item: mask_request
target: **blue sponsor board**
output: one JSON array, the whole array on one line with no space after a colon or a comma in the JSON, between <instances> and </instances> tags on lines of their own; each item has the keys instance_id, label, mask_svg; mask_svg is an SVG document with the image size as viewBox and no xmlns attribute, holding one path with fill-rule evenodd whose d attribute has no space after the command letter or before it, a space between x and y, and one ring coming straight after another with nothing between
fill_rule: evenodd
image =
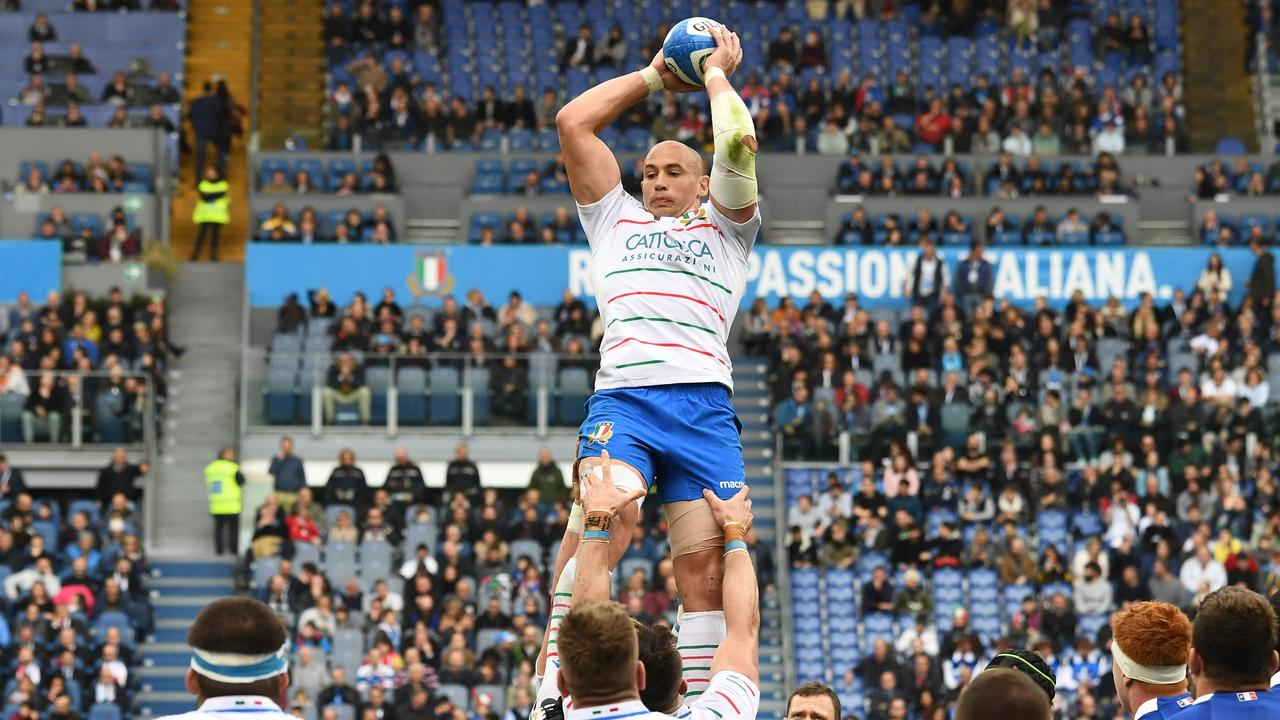
<instances>
[{"instance_id":1,"label":"blue sponsor board","mask_svg":"<svg viewBox=\"0 0 1280 720\"><path fill-rule=\"evenodd\" d=\"M48 292L61 290L61 243L33 240L14 240L0 239L0 303L13 303L20 292L28 293L36 305L41 305Z\"/></svg>"},{"instance_id":2,"label":"blue sponsor board","mask_svg":"<svg viewBox=\"0 0 1280 720\"><path fill-rule=\"evenodd\" d=\"M246 273L252 307L276 307L288 293L297 293L305 303L306 292L325 286L337 302L346 304L354 292L362 291L374 299L384 286L393 288L401 302L435 305L448 293L460 297L475 287L497 306L513 288L519 290L527 303L555 306L566 288L576 296L591 299L590 250L580 246L446 246L276 245L252 244L249 249ZM993 295L1027 307L1042 295L1054 306L1064 306L1076 290L1094 304L1116 296L1127 308L1137 305L1143 293L1151 293L1159 304L1169 301L1175 288L1192 289L1214 248L1078 248L990 249L984 257L992 263ZM759 247L751 255L744 305L759 296L775 303L781 297L805 298L815 290L831 300L855 292L866 306L906 306L905 289L917 254L914 248ZM1230 302L1238 304L1255 259L1247 249L1217 250L1236 281ZM940 253L953 273L968 251L947 248Z\"/></svg>"}]
</instances>

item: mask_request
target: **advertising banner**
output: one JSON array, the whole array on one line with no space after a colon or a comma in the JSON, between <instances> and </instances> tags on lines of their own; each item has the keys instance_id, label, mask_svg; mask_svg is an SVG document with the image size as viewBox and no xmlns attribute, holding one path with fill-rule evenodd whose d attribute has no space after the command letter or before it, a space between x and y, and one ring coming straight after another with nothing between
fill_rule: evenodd
<instances>
[{"instance_id":1,"label":"advertising banner","mask_svg":"<svg viewBox=\"0 0 1280 720\"><path fill-rule=\"evenodd\" d=\"M463 296L471 288L479 289L493 305L502 304L511 290L518 289L526 302L536 305L558 305L565 290L591 301L590 250L581 246L477 246L467 245L317 246L251 244L246 272L252 307L277 307L288 293L297 293L304 303L307 292L325 286L337 303L346 304L354 292L363 291L374 303L384 287L392 288L402 304L437 304L446 295ZM1115 295L1127 307L1136 307L1143 293L1153 293L1158 305L1169 301L1175 288L1192 289L1211 253L1218 252L1235 280L1230 303L1238 304L1255 259L1245 248L1159 247L1042 247L988 249L985 258L992 263L993 294L1023 307L1044 295L1052 306L1063 306L1078 289L1090 303L1100 303ZM907 306L906 287L917 253L915 248L807 246L758 246L751 256L744 305L759 296L774 304L780 297L805 298L815 290L832 301L855 292L865 306ZM967 254L967 248L941 248L940 253L954 276L956 266Z\"/></svg>"},{"instance_id":2,"label":"advertising banner","mask_svg":"<svg viewBox=\"0 0 1280 720\"><path fill-rule=\"evenodd\" d=\"M61 289L61 244L57 242L0 239L0 303L12 304L20 292L27 292L36 305L42 305L48 292Z\"/></svg>"}]
</instances>

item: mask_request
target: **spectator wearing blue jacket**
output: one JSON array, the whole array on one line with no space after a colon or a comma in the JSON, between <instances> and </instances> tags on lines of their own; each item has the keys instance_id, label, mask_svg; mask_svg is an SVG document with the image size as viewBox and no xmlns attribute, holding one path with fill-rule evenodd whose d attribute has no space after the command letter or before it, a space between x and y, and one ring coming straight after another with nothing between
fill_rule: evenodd
<instances>
[{"instance_id":1,"label":"spectator wearing blue jacket","mask_svg":"<svg viewBox=\"0 0 1280 720\"><path fill-rule=\"evenodd\" d=\"M306 484L305 470L302 459L293 453L293 442L291 437L283 436L279 443L279 452L272 458L268 471L273 478L273 492L278 502L286 513L291 513L299 492Z\"/></svg>"},{"instance_id":2,"label":"spectator wearing blue jacket","mask_svg":"<svg viewBox=\"0 0 1280 720\"><path fill-rule=\"evenodd\" d=\"M955 293L961 305L966 311L970 311L980 303L982 299L992 293L994 280L993 266L983 257L984 243L976 240L971 245L971 249L968 256L958 264L954 278Z\"/></svg>"}]
</instances>

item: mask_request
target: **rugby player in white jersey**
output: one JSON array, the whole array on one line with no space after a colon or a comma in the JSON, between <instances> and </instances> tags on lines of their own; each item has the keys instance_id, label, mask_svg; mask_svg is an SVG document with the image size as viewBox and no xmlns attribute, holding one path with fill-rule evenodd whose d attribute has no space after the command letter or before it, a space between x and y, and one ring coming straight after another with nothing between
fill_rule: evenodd
<instances>
[{"instance_id":1,"label":"rugby player in white jersey","mask_svg":"<svg viewBox=\"0 0 1280 720\"><path fill-rule=\"evenodd\" d=\"M726 502L707 492L707 499L726 535L724 592L727 637L709 660L711 683L698 699L686 703L683 696L689 686L679 676L680 659L669 629L659 626L642 626L627 618L637 643L635 658L641 670L636 687L636 699L653 717L674 717L680 720L753 720L759 708L758 656L759 597L754 568L743 538L751 523L751 504L745 487ZM590 611L608 601L611 585L609 567L611 525L618 511L633 503L639 491L618 489L610 475L606 452L603 474L584 476L581 487L586 529L577 557L578 568L570 610L562 617L556 648L560 662L558 674L552 664L548 670L564 699L564 714L570 720L583 716L580 711L590 711L592 699L573 694L573 687L594 687L601 681L597 675L590 683L573 681L582 672L574 670L575 639L571 636L574 615L582 609ZM650 664L656 672L650 678Z\"/></svg>"},{"instance_id":2,"label":"rugby player in white jersey","mask_svg":"<svg viewBox=\"0 0 1280 720\"><path fill-rule=\"evenodd\" d=\"M185 678L186 689L196 697L197 710L168 717L183 720L277 720L293 719L284 709L289 679L288 633L282 622L267 605L248 597L228 597L211 602L198 616L188 631L188 643L192 648L193 656Z\"/></svg>"},{"instance_id":3,"label":"rugby player in white jersey","mask_svg":"<svg viewBox=\"0 0 1280 720\"><path fill-rule=\"evenodd\" d=\"M698 152L677 142L659 142L643 160L642 201L624 192L618 161L597 134L634 104L659 91L692 92L702 89L679 82L658 53L649 67L599 84L564 106L556 120L571 190L591 249L591 278L604 329L600 368L579 437L577 459L596 457L609 447L615 481L629 489L656 488L667 515L676 582L684 609L680 625L680 646L712 645L724 621L720 604L724 538L702 493L706 488L722 499L731 497L745 482L738 420L731 401L732 367L726 343L735 314L743 299L750 251L760 227L755 162L756 138L750 113L728 80L743 58L738 36L719 26L711 31L718 47L704 62L705 89L710 101L716 152L710 174ZM619 513L610 561L614 565L623 553L639 516L639 502ZM572 536L561 546L557 576L577 547ZM686 656L684 669L706 666ZM582 517L575 504L574 533Z\"/></svg>"},{"instance_id":4,"label":"rugby player in white jersey","mask_svg":"<svg viewBox=\"0 0 1280 720\"><path fill-rule=\"evenodd\" d=\"M759 600L756 574L743 539L753 520L746 487L725 502L706 490L706 498L726 536L724 591L725 601L725 629L714 648L701 648L684 656L700 658L701 670L710 675L707 685L692 684L682 671L682 657L671 630L663 625L648 626L636 624L640 659L646 669L647 682L640 695L647 708L686 720L717 720L753 717L758 706L758 650ZM582 501L589 529L576 557L570 561L576 572L565 572L562 576L576 575L570 598L558 597L551 622L558 626L570 606L593 600L608 599L611 585L609 571L609 530L617 513L629 505L641 491L620 489L612 478L608 451L602 455L602 474L585 474L582 479ZM539 696L542 700L536 711L553 720L563 713L557 706L558 640L551 639L551 657Z\"/></svg>"}]
</instances>

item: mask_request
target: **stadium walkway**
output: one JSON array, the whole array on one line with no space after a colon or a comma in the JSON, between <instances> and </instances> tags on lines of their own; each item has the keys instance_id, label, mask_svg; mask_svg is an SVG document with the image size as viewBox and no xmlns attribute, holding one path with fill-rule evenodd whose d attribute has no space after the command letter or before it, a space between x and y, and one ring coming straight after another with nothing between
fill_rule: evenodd
<instances>
[{"instance_id":1,"label":"stadium walkway","mask_svg":"<svg viewBox=\"0 0 1280 720\"><path fill-rule=\"evenodd\" d=\"M234 100L247 108L250 104L253 10L254 3L243 0L190 0L188 7L188 32L184 95L189 101L202 95L202 83L216 76L224 78ZM233 139L228 165L227 179L231 187L231 221L221 232L219 256L222 260L243 261L248 219L247 154L243 137ZM191 220L195 202L195 153L188 153L182 157L178 183L171 207L172 215L171 247L178 261L186 261L194 244L197 230Z\"/></svg>"},{"instance_id":2,"label":"stadium walkway","mask_svg":"<svg viewBox=\"0 0 1280 720\"><path fill-rule=\"evenodd\" d=\"M187 348L182 370L170 374L170 409L165 441L164 480L159 485L155 502L155 555L162 559L192 559L209 557L212 547L212 528L203 485L203 467L213 460L221 447L235 444L237 435L237 386L243 294L243 266L237 263L183 263L169 303L177 342Z\"/></svg>"},{"instance_id":3,"label":"stadium walkway","mask_svg":"<svg viewBox=\"0 0 1280 720\"><path fill-rule=\"evenodd\" d=\"M1182 0L1184 56L1184 94L1187 112L1187 123L1193 151L1204 153L1214 152L1219 140L1225 137L1240 138L1251 153L1258 151L1250 82L1245 65L1245 11L1242 3L1220 2L1204 0Z\"/></svg>"}]
</instances>

